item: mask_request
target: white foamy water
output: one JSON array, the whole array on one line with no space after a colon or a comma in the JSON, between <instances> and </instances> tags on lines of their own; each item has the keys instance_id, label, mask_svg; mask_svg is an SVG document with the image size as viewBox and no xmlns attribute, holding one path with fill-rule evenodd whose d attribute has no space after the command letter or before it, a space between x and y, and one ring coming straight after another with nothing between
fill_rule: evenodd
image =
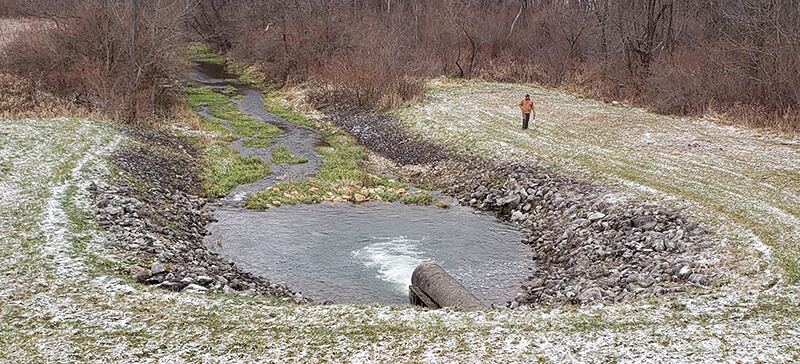
<instances>
[{"instance_id":1,"label":"white foamy water","mask_svg":"<svg viewBox=\"0 0 800 364\"><path fill-rule=\"evenodd\" d=\"M263 276L274 282L285 282L296 291L317 301L380 303L401 305L407 303L407 290L413 270L424 261L432 261L438 264L486 304L512 299L534 263L530 256L530 247L521 243L522 235L515 225L505 223L488 214L476 214L471 209L457 205L447 209L437 207L379 203L359 205L332 204L284 206L263 211L254 211L222 206L215 207L214 214L218 221L210 225L207 241L219 253L249 272Z\"/></svg>"},{"instance_id":2,"label":"white foamy water","mask_svg":"<svg viewBox=\"0 0 800 364\"><path fill-rule=\"evenodd\" d=\"M376 277L383 281L391 283L396 291L401 293L406 291L411 279L411 276L416 266L430 259L424 259L424 255L418 251L420 241L408 239L402 236L397 237L377 238L372 239L381 241L369 245L361 249L352 252L353 257L367 268L376 270Z\"/></svg>"}]
</instances>

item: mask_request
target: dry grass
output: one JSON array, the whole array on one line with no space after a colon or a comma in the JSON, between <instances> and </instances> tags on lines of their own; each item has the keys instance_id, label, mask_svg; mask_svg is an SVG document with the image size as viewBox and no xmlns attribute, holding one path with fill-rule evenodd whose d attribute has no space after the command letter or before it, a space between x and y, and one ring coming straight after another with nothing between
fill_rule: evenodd
<instances>
[{"instance_id":1,"label":"dry grass","mask_svg":"<svg viewBox=\"0 0 800 364\"><path fill-rule=\"evenodd\" d=\"M139 17L121 16L133 5L81 0L66 6L60 5L58 27L45 23L15 27L21 29L13 39L4 45L0 60L5 72L30 79L38 89L43 89L67 102L96 110L110 119L141 124L163 121L170 118L171 109L182 102L175 80L181 79L190 65L183 56L186 52L186 38L179 35L178 25L183 23L174 19L186 15L179 1L158 5L143 1ZM136 32L135 43L131 45L130 28L146 26L149 31ZM128 55L124 50L132 47L133 53ZM131 69L137 70L133 75Z\"/></svg>"},{"instance_id":2,"label":"dry grass","mask_svg":"<svg viewBox=\"0 0 800 364\"><path fill-rule=\"evenodd\" d=\"M90 114L87 110L75 106L43 90L33 81L6 73L0 71L0 118L52 117L68 116L85 117ZM25 33L46 28L52 26L48 21L18 18L11 19L3 17L0 21L0 54L5 54L6 46Z\"/></svg>"},{"instance_id":3,"label":"dry grass","mask_svg":"<svg viewBox=\"0 0 800 364\"><path fill-rule=\"evenodd\" d=\"M430 311L406 307L385 307L370 305L344 305L294 306L261 297L177 293L140 285L113 272L125 271L128 263L116 254L112 244L116 238L97 229L91 218L93 210L86 187L113 174L105 162L110 152L125 140L107 123L61 118L57 119L5 120L0 125L0 229L0 363L82 362L168 363L309 362L342 363L510 363L561 362L620 363L797 362L800 358L800 338L797 334L797 323L800 318L800 289L780 284L765 291L757 286L737 290L729 286L620 305L463 312L451 309ZM159 237L159 243L170 243Z\"/></svg>"},{"instance_id":4,"label":"dry grass","mask_svg":"<svg viewBox=\"0 0 800 364\"><path fill-rule=\"evenodd\" d=\"M64 116L79 117L89 117L92 113L85 109L74 105L63 100L43 90L35 85L32 81L16 76L0 72L0 118L52 117L60 117Z\"/></svg>"},{"instance_id":5,"label":"dry grass","mask_svg":"<svg viewBox=\"0 0 800 364\"><path fill-rule=\"evenodd\" d=\"M788 134L800 135L800 112L791 108L782 112L769 112L755 106L735 105L724 111L720 111L712 107L708 108L705 114L710 117L719 120L728 125L739 125L757 129L764 129L777 131Z\"/></svg>"},{"instance_id":6,"label":"dry grass","mask_svg":"<svg viewBox=\"0 0 800 364\"><path fill-rule=\"evenodd\" d=\"M38 20L14 18L15 19L4 18L0 18L0 52L8 44L21 34L30 30L47 26L48 22L44 20Z\"/></svg>"}]
</instances>

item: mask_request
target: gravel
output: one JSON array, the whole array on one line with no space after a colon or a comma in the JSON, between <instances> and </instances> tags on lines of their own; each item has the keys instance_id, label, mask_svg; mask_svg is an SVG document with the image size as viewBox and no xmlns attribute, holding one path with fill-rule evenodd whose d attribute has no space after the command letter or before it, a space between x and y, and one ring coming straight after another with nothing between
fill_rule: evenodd
<instances>
[{"instance_id":1,"label":"gravel","mask_svg":"<svg viewBox=\"0 0 800 364\"><path fill-rule=\"evenodd\" d=\"M642 201L597 182L578 180L543 166L534 161L493 161L474 156L453 157L446 147L429 142L420 143L395 141L399 138L415 139L404 132L396 132L399 122L386 114L331 108L325 111L335 123L347 130L379 157L368 157L367 164L386 172L401 176L414 183L430 183L445 187L445 192L477 210L493 212L500 218L517 224L527 233L524 243L531 246L538 268L530 276L515 300L507 303L508 307L577 304L616 303L686 291L692 288L711 285L719 275L708 257L713 255L715 242L706 234L706 230L674 209Z\"/></svg>"},{"instance_id":2,"label":"gravel","mask_svg":"<svg viewBox=\"0 0 800 364\"><path fill-rule=\"evenodd\" d=\"M705 258L713 247L713 241L705 235L705 230L674 209L638 201L600 184L577 180L554 172L533 162L487 163L483 168L465 172L457 178L460 182L446 190L463 204L485 211L492 211L500 217L516 223L528 231L525 243L532 247L538 267L524 286L525 293L518 296L515 301L522 305L544 305L614 303L684 291L692 287L711 284L717 275Z\"/></svg>"},{"instance_id":3,"label":"gravel","mask_svg":"<svg viewBox=\"0 0 800 364\"><path fill-rule=\"evenodd\" d=\"M111 162L123 171L113 185L99 186L93 183L89 188L96 208L98 225L116 234L117 240L110 243L129 261L137 262L126 266L127 272L135 281L174 291L276 296L296 303L309 303L309 299L297 294L282 284L275 284L264 278L244 271L221 257L204 245L203 238L207 233L204 227L215 219L205 208L206 200L196 195L202 186L199 176L198 152L183 139L156 131L137 129L123 129L138 142L119 149L112 154Z\"/></svg>"},{"instance_id":4,"label":"gravel","mask_svg":"<svg viewBox=\"0 0 800 364\"><path fill-rule=\"evenodd\" d=\"M331 121L354 137L359 144L398 163L405 165L410 164L425 164L448 159L447 149L439 145L410 135L397 120L389 115L381 113L337 106L328 108L324 111Z\"/></svg>"},{"instance_id":5,"label":"gravel","mask_svg":"<svg viewBox=\"0 0 800 364\"><path fill-rule=\"evenodd\" d=\"M531 246L538 268L532 272L519 295L508 307L547 305L615 303L685 291L692 288L712 284L718 275L706 258L713 249L713 243L703 229L674 209L640 201L595 182L577 180L532 162L497 162L474 160L466 162L449 157L445 147L417 139L403 131L398 122L389 115L330 107L326 112L334 122L355 137L360 144L402 166L417 165L439 176L430 178L448 182L445 192L459 199L460 203L484 211L494 212L499 217L515 223L527 232L524 242ZM202 243L206 225L214 219L204 208L205 200L192 194L200 185L195 151L180 139L159 133L137 131L127 132L144 145L121 149L112 156L112 162L130 174L115 186L94 190L100 224L120 236L118 247L150 263L131 266L130 275L138 281L172 290L272 295L299 302L309 302L306 298L283 286L243 271L206 248ZM416 170L412 180L429 178ZM139 180L146 181L147 188L136 187Z\"/></svg>"}]
</instances>

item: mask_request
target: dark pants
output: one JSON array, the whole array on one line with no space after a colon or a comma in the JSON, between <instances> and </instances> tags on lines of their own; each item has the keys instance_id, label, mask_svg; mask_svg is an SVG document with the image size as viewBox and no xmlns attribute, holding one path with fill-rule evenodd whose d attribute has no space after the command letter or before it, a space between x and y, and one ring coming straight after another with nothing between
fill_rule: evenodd
<instances>
[{"instance_id":1,"label":"dark pants","mask_svg":"<svg viewBox=\"0 0 800 364\"><path fill-rule=\"evenodd\" d=\"M528 125L530 118L531 113L523 113L522 116L522 129L528 129Z\"/></svg>"}]
</instances>

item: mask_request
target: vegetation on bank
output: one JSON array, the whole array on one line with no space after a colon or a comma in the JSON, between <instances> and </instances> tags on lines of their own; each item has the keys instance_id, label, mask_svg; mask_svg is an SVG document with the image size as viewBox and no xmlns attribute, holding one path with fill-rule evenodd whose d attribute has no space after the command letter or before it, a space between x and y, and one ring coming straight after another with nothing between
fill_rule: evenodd
<instances>
[{"instance_id":1,"label":"vegetation on bank","mask_svg":"<svg viewBox=\"0 0 800 364\"><path fill-rule=\"evenodd\" d=\"M184 22L174 20L186 17L190 10L190 4L178 1L165 4L147 1L126 4L90 1L12 1L2 2L13 12L17 11L34 20L36 25L3 44L0 53L0 73L7 73L32 83L44 94L50 95L73 116L82 116L90 113L94 117L135 124L157 125L180 116L182 93L178 82L189 65L185 58L187 41ZM2 26L0 33L5 33L6 27Z\"/></svg>"},{"instance_id":2,"label":"vegetation on bank","mask_svg":"<svg viewBox=\"0 0 800 364\"><path fill-rule=\"evenodd\" d=\"M189 58L198 62L216 64L225 64L226 60L219 53L211 51L206 44L200 42L197 42L189 44L188 49L188 56Z\"/></svg>"},{"instance_id":3,"label":"vegetation on bank","mask_svg":"<svg viewBox=\"0 0 800 364\"><path fill-rule=\"evenodd\" d=\"M273 149L272 156L272 163L277 164L300 164L308 162L307 158L301 156L297 157L292 155L290 151L283 145L280 145Z\"/></svg>"},{"instance_id":4,"label":"vegetation on bank","mask_svg":"<svg viewBox=\"0 0 800 364\"><path fill-rule=\"evenodd\" d=\"M360 305L295 306L264 297L178 293L142 286L113 272L112 266L124 265L103 246L115 241L92 227L92 210L84 187L93 182L101 183L108 171L103 167L104 155L110 153L116 137L113 129L102 123L62 118L54 120L8 120L0 124L0 210L0 230L0 276L3 319L0 323L0 359L11 362L82 361L249 361L292 360L400 362L422 358L458 362L607 362L681 360L689 362L774 360L782 363L800 360L796 323L800 318L799 289L758 268L730 284L657 299L607 306L578 306L464 313L454 310L427 311L413 308ZM488 91L451 90L446 98L487 102L486 94L497 96L495 113L464 102L464 115L442 116L429 109L425 117L407 119L414 124L423 119L434 130L438 119L453 139L455 130L470 128L472 137L464 140L479 151L503 156L526 150L561 161L586 162L604 158L627 141L641 141L632 148L621 148L620 155L661 145L673 137L682 142L674 146L681 159L693 153L712 157L721 153L714 145L741 145L741 157L758 150L785 155L792 147L757 134L742 140L741 130L728 130L701 121L690 125L701 128L702 139L683 142L687 132L679 123L665 136L636 129L669 125L663 117L631 109L630 119L641 121L628 133L609 118L576 113L564 118L540 113L538 129L519 131L513 104L506 109L503 85L496 85ZM591 100L567 98L548 110L570 112L592 105L602 112L620 109ZM238 137L222 120L202 118L203 130L192 135L199 140L214 135ZM759 180L759 174L742 173L744 182L798 181L790 174ZM729 171L709 170L708 180L720 173L731 173L725 180L733 180L740 167ZM569 135L570 127L584 126L589 132ZM515 95L526 86L512 85L508 91ZM612 153L605 168L613 166L619 155ZM430 129L424 135L439 138ZM716 159L703 160L705 168ZM532 150L524 143L539 143ZM618 137L612 141L602 138L610 135ZM782 187L795 192L791 183Z\"/></svg>"},{"instance_id":5,"label":"vegetation on bank","mask_svg":"<svg viewBox=\"0 0 800 364\"><path fill-rule=\"evenodd\" d=\"M296 112L285 106L280 101L282 96L280 92L276 90L266 88L263 90L264 96L264 103L265 109L269 112L294 124L297 125L313 128L317 128L314 120L298 112Z\"/></svg>"},{"instance_id":6,"label":"vegetation on bank","mask_svg":"<svg viewBox=\"0 0 800 364\"><path fill-rule=\"evenodd\" d=\"M407 184L396 181L386 176L370 173L362 164L365 148L357 145L354 139L329 122L318 122L306 115L285 106L281 101L286 90L264 90L264 106L267 111L294 124L319 129L325 136L326 145L314 148L325 160L317 176L301 181L289 181L280 183L248 198L245 204L247 208L264 209L285 204L332 202L398 201L409 204L431 205L438 201L427 191L412 192ZM255 182L270 173L267 163L257 157L240 158L238 152L228 147L231 142L240 138L246 138L242 146L250 148L268 148L280 134L280 129L270 124L258 122L245 116L229 98L237 91L231 87L216 91L210 87L187 87L187 102L196 112L205 109L216 119L201 118L200 123L206 133L214 133L210 138L206 138L202 147L210 166L204 175L207 196L222 197L237 185ZM272 164L299 164L308 162L306 157L292 155L284 145L278 145L272 151ZM224 62L229 71L258 85L263 75L249 71L243 65L233 62ZM194 47L193 51L199 59L222 59L206 47Z\"/></svg>"},{"instance_id":7,"label":"vegetation on bank","mask_svg":"<svg viewBox=\"0 0 800 364\"><path fill-rule=\"evenodd\" d=\"M307 0L298 7L281 2L265 3L253 0L220 5L224 11L213 13L208 9L198 12L212 20L201 31L208 41L235 58L256 65L269 83L278 87L311 84L318 92L331 94L331 99L370 109L384 109L422 100L425 80L442 77L537 84L581 94L593 98L642 106L657 112L691 116L716 115L728 123L793 132L800 132L800 67L800 9L795 1L734 0L722 2L701 2L662 0L638 1L470 1L455 6L449 2L355 2L348 0Z\"/></svg>"},{"instance_id":8,"label":"vegetation on bank","mask_svg":"<svg viewBox=\"0 0 800 364\"><path fill-rule=\"evenodd\" d=\"M54 119L4 120L0 125L0 218L0 315L0 362L27 363L54 362L250 362L291 361L403 363L422 360L465 363L596 362L600 363L681 361L686 363L775 361L792 362L800 361L800 338L796 333L800 312L800 290L795 286L730 285L618 305L571 306L496 311L462 312L454 309L424 310L420 308L346 304L297 306L271 298L177 292L142 285L118 273L130 264L112 253L116 238L96 229L87 185L104 183L109 174L107 158L122 138L109 124L92 121L62 118Z\"/></svg>"},{"instance_id":9,"label":"vegetation on bank","mask_svg":"<svg viewBox=\"0 0 800 364\"><path fill-rule=\"evenodd\" d=\"M465 313L452 310L426 311L418 309L359 305L294 306L266 298L175 293L140 285L115 273L111 266L126 264L111 256L104 244L114 245L114 239L95 229L86 185L103 182L108 173L104 161L118 138L107 124L89 121L63 118L51 120L4 120L0 125L0 232L0 312L0 361L19 362L117 361L141 362L310 360L342 362L351 361L396 362L423 359L458 362L608 362L681 360L689 362L732 361L751 362L762 361L791 362L800 360L800 345L796 333L800 312L800 292L742 252L759 242L744 231L728 247L732 252L723 259L756 267L732 284L652 300L609 306L571 307ZM496 152L511 155L521 150L576 163L574 171L585 172L595 165L616 170L642 167L651 172L639 174L651 179L664 179L645 164L619 163L617 156L667 144L674 137L676 154L669 162L694 161L707 172L698 180L679 180L681 189L724 176L725 183L742 182L744 189L733 191L730 199L742 202L733 210L751 214L739 218L768 229L765 233L754 230L760 238L776 230L777 257L793 257L779 252L784 248L796 252L796 235L786 234L798 209L771 203L776 201L796 204L796 168L757 169L775 162L769 155L784 156L785 161L799 160L788 152L797 144L774 135L720 129L708 122L666 124L659 116L637 111L631 120L647 119L653 123L638 124L611 142L602 136L620 134L619 125L601 117L544 118L544 128L523 133L502 124L516 125L516 117L494 119L498 138L511 134L516 140L493 139L482 143L478 134L467 140L473 145L485 148L486 143L497 143ZM202 126L218 130L191 133L198 140L214 134L238 136L217 119L203 119ZM726 170L716 157L722 150L736 150L740 155L722 158L726 161L746 160ZM754 193L760 198L776 194L766 205L740 200ZM609 158L600 160L625 141L641 141ZM570 135L567 126L587 125L591 133ZM726 224L727 204L709 214ZM680 139L699 125L698 140ZM526 139L540 144L532 149L516 149ZM707 154L701 161L684 157L688 154ZM630 188L650 188L635 178ZM671 127L643 133L638 127ZM479 108L465 111L471 116L483 115ZM506 107L501 93L497 109ZM454 115L449 121L464 122L464 118ZM722 193L711 188L701 193ZM659 151L646 155L658 159ZM683 173L668 169L673 177ZM764 160L746 158L759 154ZM69 74L56 74L56 81Z\"/></svg>"},{"instance_id":10,"label":"vegetation on bank","mask_svg":"<svg viewBox=\"0 0 800 364\"><path fill-rule=\"evenodd\" d=\"M384 109L422 100L425 80L442 76L503 82L531 82L604 100L613 100L643 106L662 113L717 116L724 122L796 133L800 128L800 67L800 9L795 2L742 0L709 3L674 0L581 2L480 1L455 6L446 2L355 2L347 0L308 0L291 6L287 2L183 0L163 4L159 2L35 1L7 0L0 4L3 15L16 18L0 27L0 71L33 82L41 92L55 98L71 113L91 112L127 122L158 124L173 118L181 93L175 81L190 67L185 55L212 62L224 61L205 45L191 42L198 39L260 71L267 83L278 87L308 84L333 99L366 108Z\"/></svg>"},{"instance_id":11,"label":"vegetation on bank","mask_svg":"<svg viewBox=\"0 0 800 364\"><path fill-rule=\"evenodd\" d=\"M269 166L261 158L254 156L242 157L239 152L230 148L230 143L241 138L247 138L244 145L269 146L280 133L280 129L268 124L259 123L245 116L235 105L231 104L229 96L216 92L210 87L187 87L186 91L188 104L197 112L204 108L215 118L198 117L202 133L188 136L203 153L206 164L202 176L207 197L224 197L236 186L255 182L270 174Z\"/></svg>"},{"instance_id":12,"label":"vegetation on bank","mask_svg":"<svg viewBox=\"0 0 800 364\"><path fill-rule=\"evenodd\" d=\"M310 204L328 201L336 203L348 201L353 202L379 201L390 202L397 201L414 204L432 204L436 202L435 198L426 191L412 193L407 185L385 176L369 172L362 164L365 152L364 147L357 145L354 139L328 121L316 121L304 114L293 110L283 105L280 100L281 92L274 90L265 94L265 108L270 112L280 116L293 123L305 126L316 126L324 134L326 145L316 147L315 150L325 158L323 165L317 176L301 181L282 182L250 197L245 204L246 208L264 209L285 204L292 205L300 203Z\"/></svg>"}]
</instances>

